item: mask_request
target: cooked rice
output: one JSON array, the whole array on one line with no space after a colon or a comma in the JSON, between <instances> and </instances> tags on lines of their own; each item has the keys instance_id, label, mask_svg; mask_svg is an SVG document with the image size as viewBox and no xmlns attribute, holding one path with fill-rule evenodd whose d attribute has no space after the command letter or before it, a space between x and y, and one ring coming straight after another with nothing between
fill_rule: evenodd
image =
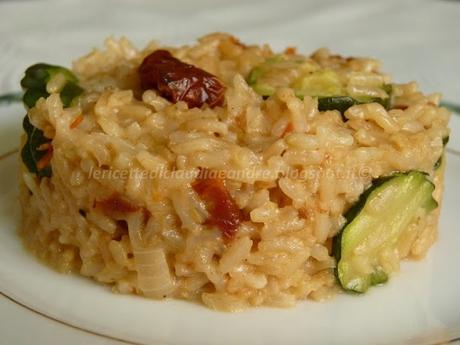
<instances>
[{"instance_id":1,"label":"cooked rice","mask_svg":"<svg viewBox=\"0 0 460 345\"><path fill-rule=\"evenodd\" d=\"M52 177L39 180L23 167L21 182L23 221L20 232L29 249L62 272L73 271L111 285L115 292L139 294L154 298L172 297L199 300L211 308L232 311L260 305L284 307L304 299L323 300L339 291L334 275L335 260L331 253L331 240L344 224L344 214L375 178L395 171L422 170L434 176L437 201L442 197L442 168L436 175L433 166L443 152L442 138L448 135L449 111L438 106L440 94L422 95L415 83L394 84L394 109L388 111L376 103L352 106L345 114L345 123L338 111L319 112L316 98L298 99L291 88L280 88L275 95L265 100L254 92L245 80L251 69L273 54L269 46L245 46L227 34L212 34L200 39L197 45L175 48L165 47L176 57L216 75L226 86L224 107L188 109L184 102L170 103L153 90L140 91L137 69L144 57L161 46L155 42L139 52L127 39L107 39L104 50L96 50L74 62L73 69L86 92L77 106L64 109L58 93L64 83L60 77L52 78L46 87L51 96L40 100L29 112L31 122L53 140ZM226 241L217 227L206 225L207 210L191 185L200 169L225 172L226 189L246 216L233 240ZM380 96L375 84L390 81L390 77L379 71L379 63L373 59L358 58L346 59L322 49L310 56L314 64L335 69L347 82L347 88L365 96ZM397 260L390 255L386 263L393 271L398 270L399 257L423 257L436 238L439 210L413 224L399 247ZM141 207L138 211L112 218L94 204L115 193ZM71 125L81 114L84 119L75 126Z\"/></svg>"}]
</instances>

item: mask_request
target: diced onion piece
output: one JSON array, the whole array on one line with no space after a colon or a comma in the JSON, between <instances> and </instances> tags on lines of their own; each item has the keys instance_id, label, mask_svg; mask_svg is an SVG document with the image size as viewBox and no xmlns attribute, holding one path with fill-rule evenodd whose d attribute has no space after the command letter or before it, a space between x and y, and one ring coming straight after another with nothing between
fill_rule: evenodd
<instances>
[{"instance_id":1,"label":"diced onion piece","mask_svg":"<svg viewBox=\"0 0 460 345\"><path fill-rule=\"evenodd\" d=\"M164 250L160 248L154 248L156 249L144 250L135 250L134 253L135 260L138 273L138 287L146 297L160 298L166 296L173 291L174 286L166 259Z\"/></svg>"}]
</instances>

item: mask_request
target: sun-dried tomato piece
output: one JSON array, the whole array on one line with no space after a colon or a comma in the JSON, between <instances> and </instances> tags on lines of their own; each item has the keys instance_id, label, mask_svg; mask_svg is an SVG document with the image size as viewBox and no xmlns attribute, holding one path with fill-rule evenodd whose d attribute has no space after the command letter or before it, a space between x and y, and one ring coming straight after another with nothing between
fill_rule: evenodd
<instances>
[{"instance_id":1,"label":"sun-dried tomato piece","mask_svg":"<svg viewBox=\"0 0 460 345\"><path fill-rule=\"evenodd\" d=\"M102 209L103 213L109 216L115 216L119 215L139 211L140 207L123 198L117 193L114 193L105 199L96 201L94 207Z\"/></svg>"},{"instance_id":2,"label":"sun-dried tomato piece","mask_svg":"<svg viewBox=\"0 0 460 345\"><path fill-rule=\"evenodd\" d=\"M224 237L227 239L233 238L242 220L242 215L240 210L226 188L223 180L218 178L198 178L192 186L195 191L206 204L210 217L206 220L205 224L217 226L222 232Z\"/></svg>"},{"instance_id":3,"label":"sun-dried tomato piece","mask_svg":"<svg viewBox=\"0 0 460 345\"><path fill-rule=\"evenodd\" d=\"M153 89L157 89L161 96L175 103L179 101L185 101L189 108L200 107L206 103L211 107L223 105L225 88L217 77L201 69L189 64L185 63L174 57L167 50L156 50L145 58L140 66L138 71L141 83L142 90Z\"/></svg>"}]
</instances>

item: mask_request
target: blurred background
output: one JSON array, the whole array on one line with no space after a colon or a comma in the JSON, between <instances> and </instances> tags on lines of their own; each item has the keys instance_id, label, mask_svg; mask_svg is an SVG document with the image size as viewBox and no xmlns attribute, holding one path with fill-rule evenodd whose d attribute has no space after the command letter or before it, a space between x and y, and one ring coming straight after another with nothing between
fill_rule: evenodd
<instances>
[{"instance_id":1,"label":"blurred background","mask_svg":"<svg viewBox=\"0 0 460 345\"><path fill-rule=\"evenodd\" d=\"M95 47L100 47L107 36L126 36L140 47L152 39L171 44L189 43L204 34L215 31L230 32L249 43L267 42L275 49L281 49L288 45L298 46L302 52L307 53L324 46L345 55L360 55L377 57L384 62L383 69L396 76L397 81L418 80L425 92L442 91L447 99L454 100L460 92L458 63L460 59L460 1L394 0L379 1L359 0L342 1L338 0L189 0L146 1L142 0L54 1L0 1L0 62L1 66L0 93L18 89L18 81L25 67L39 61L69 65L74 58L88 52Z\"/></svg>"}]
</instances>

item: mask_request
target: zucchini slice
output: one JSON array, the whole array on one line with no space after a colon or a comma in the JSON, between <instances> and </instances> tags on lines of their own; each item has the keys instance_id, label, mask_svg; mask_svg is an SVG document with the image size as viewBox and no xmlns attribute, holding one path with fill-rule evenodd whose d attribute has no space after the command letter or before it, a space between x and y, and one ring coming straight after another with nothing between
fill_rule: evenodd
<instances>
[{"instance_id":1,"label":"zucchini slice","mask_svg":"<svg viewBox=\"0 0 460 345\"><path fill-rule=\"evenodd\" d=\"M338 110L343 114L348 108L354 105L359 104L356 100L351 97L347 96L337 96L333 97L322 97L318 98L318 111Z\"/></svg>"},{"instance_id":2,"label":"zucchini slice","mask_svg":"<svg viewBox=\"0 0 460 345\"><path fill-rule=\"evenodd\" d=\"M347 88L342 79L337 72L332 69L326 68L322 68L310 59L302 58L298 56L291 57L284 55L275 55L252 69L247 78L248 85L250 85L256 93L265 98L272 96L278 88L285 87L291 87L298 98L302 99L306 96L316 97L318 100L318 107L320 111L337 110L343 114L347 109L353 105L377 102L383 105L386 109L390 109L391 105L392 84L382 84L380 87L387 96L382 98L372 97L355 97L347 93Z\"/></svg>"},{"instance_id":3,"label":"zucchini slice","mask_svg":"<svg viewBox=\"0 0 460 345\"><path fill-rule=\"evenodd\" d=\"M333 250L337 263L336 273L339 282L345 290L359 293L363 293L371 286L386 282L391 271L388 264L388 260L400 260L397 251L398 241L411 224L427 214L438 206L432 195L435 187L426 174L419 171L409 171L374 180L371 187L364 192L358 201L346 214L347 222L333 242Z\"/></svg>"},{"instance_id":4,"label":"zucchini slice","mask_svg":"<svg viewBox=\"0 0 460 345\"><path fill-rule=\"evenodd\" d=\"M246 80L256 93L263 97L268 97L273 95L278 88L289 86L297 80L305 75L309 75L318 70L318 66L312 60L300 58L296 56L291 57L279 54L266 59L266 60L252 69L249 74Z\"/></svg>"}]
</instances>

